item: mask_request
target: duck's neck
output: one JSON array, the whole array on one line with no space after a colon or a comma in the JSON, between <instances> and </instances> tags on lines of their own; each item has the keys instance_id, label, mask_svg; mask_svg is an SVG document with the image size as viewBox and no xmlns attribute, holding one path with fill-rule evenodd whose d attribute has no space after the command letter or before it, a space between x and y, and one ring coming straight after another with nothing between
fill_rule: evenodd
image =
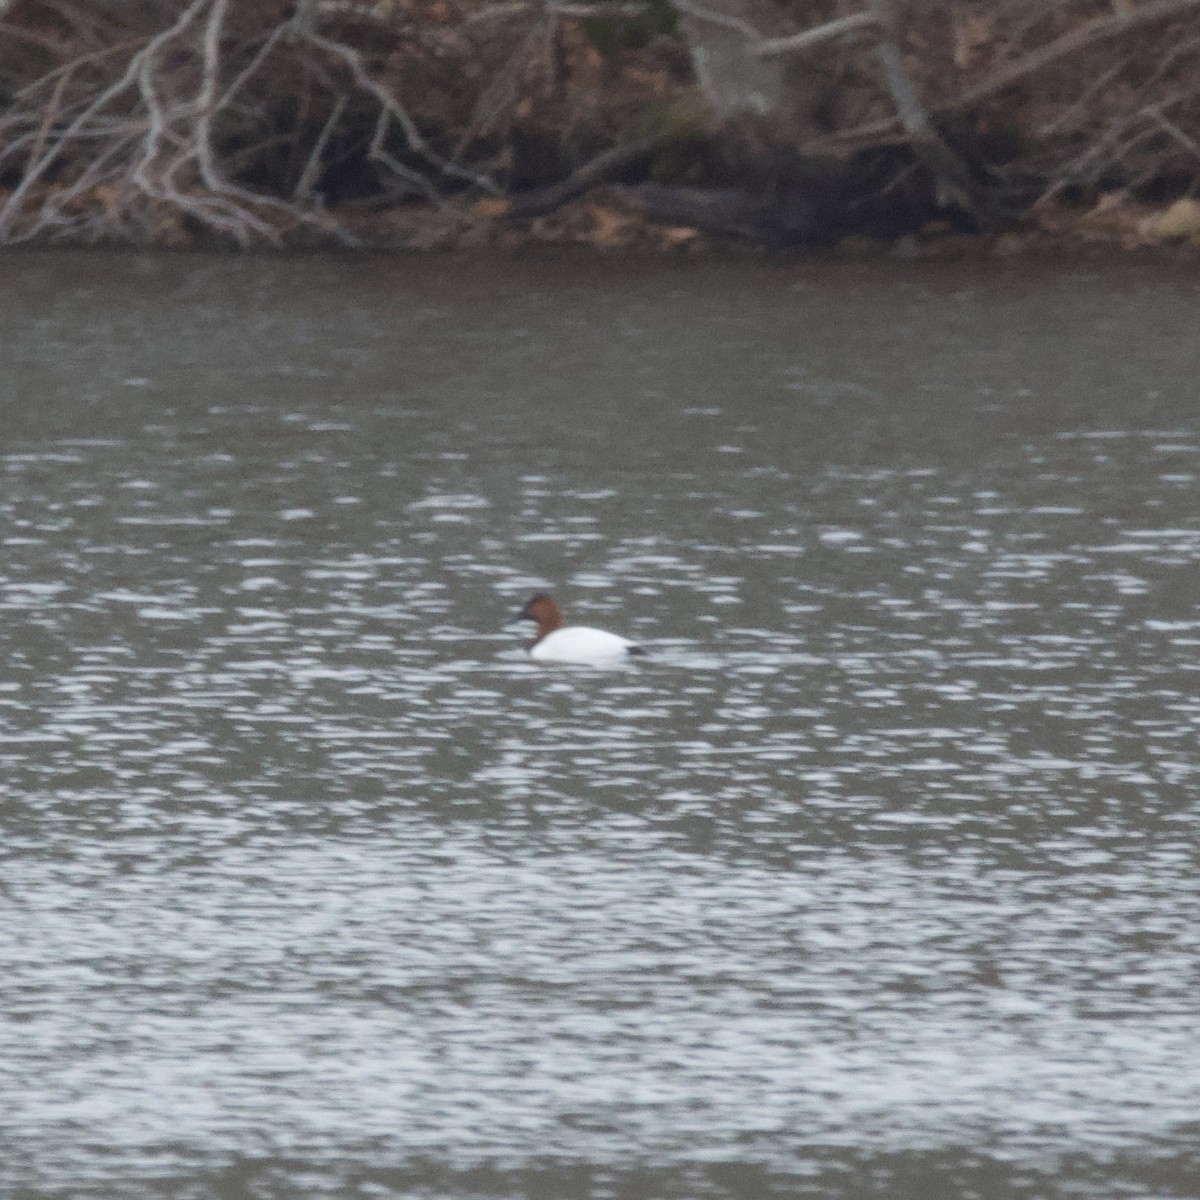
<instances>
[{"instance_id":1,"label":"duck's neck","mask_svg":"<svg viewBox=\"0 0 1200 1200\"><path fill-rule=\"evenodd\" d=\"M563 616L556 608L549 611L542 611L537 614L537 631L535 641L539 641L551 633L563 627Z\"/></svg>"}]
</instances>

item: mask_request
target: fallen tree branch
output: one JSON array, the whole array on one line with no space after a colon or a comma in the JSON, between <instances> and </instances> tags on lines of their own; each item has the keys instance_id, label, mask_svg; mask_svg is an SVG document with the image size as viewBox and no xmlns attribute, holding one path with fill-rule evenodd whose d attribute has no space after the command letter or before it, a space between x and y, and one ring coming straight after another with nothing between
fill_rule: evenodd
<instances>
[{"instance_id":1,"label":"fallen tree branch","mask_svg":"<svg viewBox=\"0 0 1200 1200\"><path fill-rule=\"evenodd\" d=\"M651 157L673 140L671 135L662 134L612 149L592 160L561 182L517 200L506 214L513 219L527 219L547 214L599 184Z\"/></svg>"},{"instance_id":2,"label":"fallen tree branch","mask_svg":"<svg viewBox=\"0 0 1200 1200\"><path fill-rule=\"evenodd\" d=\"M759 241L777 238L781 231L777 214L761 196L736 188L699 188L648 183L611 188L613 195L626 206L661 224L694 227L708 233ZM787 240L801 240L806 230L798 230L799 236Z\"/></svg>"}]
</instances>

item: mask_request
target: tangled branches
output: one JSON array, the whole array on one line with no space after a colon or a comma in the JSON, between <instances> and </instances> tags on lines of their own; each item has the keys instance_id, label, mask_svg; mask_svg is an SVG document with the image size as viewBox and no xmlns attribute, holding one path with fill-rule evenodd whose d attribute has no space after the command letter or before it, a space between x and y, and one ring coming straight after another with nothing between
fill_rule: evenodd
<instances>
[{"instance_id":1,"label":"tangled branches","mask_svg":"<svg viewBox=\"0 0 1200 1200\"><path fill-rule=\"evenodd\" d=\"M0 242L65 240L185 244L208 235L240 245L372 239L396 216L426 213L460 231L487 212L532 220L605 180L728 187L742 162L766 180L789 180L792 163L755 162L775 153L821 166L838 211L861 212L894 199L922 169L960 209L983 211L997 194L1006 215L1042 196L1158 187L1177 196L1200 188L1200 0L348 0L0 0ZM787 138L748 139L746 156L727 155L721 141L734 125L719 102L723 94L735 109L778 110ZM515 203L464 204L505 190L527 193ZM835 179L825 165L835 160L850 167Z\"/></svg>"},{"instance_id":2,"label":"tangled branches","mask_svg":"<svg viewBox=\"0 0 1200 1200\"><path fill-rule=\"evenodd\" d=\"M964 6L948 16L940 5L904 0L908 56L915 61L924 99L936 123L961 135L985 127L996 135L982 140L1006 146L1000 176L1023 176L1050 191L1071 187L1101 187L1116 182L1134 189L1155 180L1175 179L1185 189L1200 181L1200 0L1017 0ZM863 120L846 119L840 128L811 143L812 151L837 151L899 139L895 116Z\"/></svg>"},{"instance_id":3,"label":"tangled branches","mask_svg":"<svg viewBox=\"0 0 1200 1200\"><path fill-rule=\"evenodd\" d=\"M436 202L445 183L494 191L491 179L434 150L391 88L376 76L360 48L323 27L330 7L307 0L287 12L270 3L247 6L219 0L120 6L98 14L82 32L100 45L77 54L80 31L75 9L51 1L40 6L40 18L0 24L0 32L61 60L15 91L0 122L0 242L40 239L179 241L205 231L244 245L275 242L298 229L350 243L352 236L327 210L321 188L357 147L360 160L379 172L371 186L395 198L414 193Z\"/></svg>"}]
</instances>

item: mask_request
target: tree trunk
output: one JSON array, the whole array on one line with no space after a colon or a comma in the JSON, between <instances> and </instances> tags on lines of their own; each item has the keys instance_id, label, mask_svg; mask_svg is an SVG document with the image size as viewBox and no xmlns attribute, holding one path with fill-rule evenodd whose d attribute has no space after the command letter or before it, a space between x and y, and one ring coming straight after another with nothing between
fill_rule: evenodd
<instances>
[{"instance_id":1,"label":"tree trunk","mask_svg":"<svg viewBox=\"0 0 1200 1200\"><path fill-rule=\"evenodd\" d=\"M865 0L862 10L801 31L788 23L769 0L672 0L690 49L699 83L716 118L726 156L750 189L771 200L781 209L795 205L798 189L810 204L823 198L811 192L816 178L803 161L803 146L819 137L816 115L827 100L826 89L832 85L814 60L814 52L837 38L866 36L872 41L881 76L905 131L913 158L924 167L936 186L937 203L968 213L981 228L994 218L987 197L932 123L906 73L894 0ZM826 167L827 178L837 174Z\"/></svg>"},{"instance_id":2,"label":"tree trunk","mask_svg":"<svg viewBox=\"0 0 1200 1200\"><path fill-rule=\"evenodd\" d=\"M795 33L795 29L768 0L674 0L700 86L727 141L753 156L768 152L793 152L816 132L813 115L822 98L814 72L797 68L796 61L785 56L767 57L760 53L765 42Z\"/></svg>"}]
</instances>

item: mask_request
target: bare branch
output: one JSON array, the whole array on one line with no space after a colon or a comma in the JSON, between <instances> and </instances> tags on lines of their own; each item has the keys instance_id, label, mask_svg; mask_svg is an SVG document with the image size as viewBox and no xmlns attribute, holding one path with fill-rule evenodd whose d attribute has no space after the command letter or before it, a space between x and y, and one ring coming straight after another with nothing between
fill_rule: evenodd
<instances>
[{"instance_id":1,"label":"bare branch","mask_svg":"<svg viewBox=\"0 0 1200 1200\"><path fill-rule=\"evenodd\" d=\"M1027 77L1074 53L1087 49L1134 29L1172 18L1200 8L1200 0L1157 0L1137 8L1129 9L1114 17L1097 19L1074 29L1011 63L949 100L934 107L933 113L942 116L969 109ZM869 143L879 144L904 140L896 131L900 116L890 116L864 123L811 141L805 148L808 152L819 152L830 147Z\"/></svg>"},{"instance_id":2,"label":"bare branch","mask_svg":"<svg viewBox=\"0 0 1200 1200\"><path fill-rule=\"evenodd\" d=\"M512 2L494 4L464 17L464 24L468 25L491 21L500 21L544 12L550 20L560 17L584 19L595 17L618 17L635 18L647 12L648 4L644 2L622 3L609 0L600 0L596 3L551 3L547 5L538 0L512 0Z\"/></svg>"},{"instance_id":3,"label":"bare branch","mask_svg":"<svg viewBox=\"0 0 1200 1200\"><path fill-rule=\"evenodd\" d=\"M347 105L347 98L343 95L338 95L332 110L312 148L311 152L292 193L294 200L304 200L312 194L313 186L321 169L323 155L334 130L341 119Z\"/></svg>"},{"instance_id":4,"label":"bare branch","mask_svg":"<svg viewBox=\"0 0 1200 1200\"><path fill-rule=\"evenodd\" d=\"M793 35L765 40L754 52L761 58L767 59L808 52L831 40L862 33L874 28L878 22L875 13L864 12L837 19Z\"/></svg>"},{"instance_id":5,"label":"bare branch","mask_svg":"<svg viewBox=\"0 0 1200 1200\"><path fill-rule=\"evenodd\" d=\"M1060 36L1041 48L1002 68L989 77L960 94L950 107L957 109L969 108L984 99L1011 86L1022 78L1041 70L1062 58L1145 25L1169 19L1200 8L1200 0L1157 0L1137 8L1125 9L1120 15L1088 22Z\"/></svg>"},{"instance_id":6,"label":"bare branch","mask_svg":"<svg viewBox=\"0 0 1200 1200\"><path fill-rule=\"evenodd\" d=\"M905 71L899 45L897 24L892 0L868 0L879 32L875 48L890 92L914 152L933 173L940 186L951 200L980 220L984 220L984 204L978 188L973 184L968 170L936 131Z\"/></svg>"},{"instance_id":7,"label":"bare branch","mask_svg":"<svg viewBox=\"0 0 1200 1200\"><path fill-rule=\"evenodd\" d=\"M224 183L213 157L212 124L217 110L216 101L221 61L220 46L228 0L213 0L203 38L203 67L200 92L197 98L198 118L196 132L196 151L202 178L211 189L220 190Z\"/></svg>"},{"instance_id":8,"label":"bare branch","mask_svg":"<svg viewBox=\"0 0 1200 1200\"><path fill-rule=\"evenodd\" d=\"M682 12L697 21L733 31L755 44L765 41L760 32L748 23L738 18L715 11L692 0L672 0L673 5Z\"/></svg>"},{"instance_id":9,"label":"bare branch","mask_svg":"<svg viewBox=\"0 0 1200 1200\"><path fill-rule=\"evenodd\" d=\"M289 22L289 32L294 36L306 37L316 32L318 20L318 11L320 4L320 0L297 0L293 14Z\"/></svg>"},{"instance_id":10,"label":"bare branch","mask_svg":"<svg viewBox=\"0 0 1200 1200\"><path fill-rule=\"evenodd\" d=\"M540 29L535 25L527 33L521 44L504 65L496 77L478 99L470 121L458 140L454 157L460 156L473 139L485 135L510 112L517 98L520 79L528 67L542 39Z\"/></svg>"},{"instance_id":11,"label":"bare branch","mask_svg":"<svg viewBox=\"0 0 1200 1200\"><path fill-rule=\"evenodd\" d=\"M283 35L280 26L269 32L232 83L222 87L227 61L229 0L193 0L152 37L72 60L23 90L27 104L46 93L35 127L26 108L0 118L0 130L6 131L0 158L25 157L22 177L0 208L0 240L27 240L40 232L126 230L140 222L135 211L138 199L184 214L244 245L253 240L277 241L287 225L310 225L350 243L350 235L325 215L237 186L224 173L215 125L239 89L246 87ZM93 97L79 87L87 102L64 100L83 67L115 52L133 50L117 78ZM35 192L39 201L31 220L15 227ZM51 189L39 187L62 163L64 176ZM264 219L268 209L283 218L282 222Z\"/></svg>"},{"instance_id":12,"label":"bare branch","mask_svg":"<svg viewBox=\"0 0 1200 1200\"><path fill-rule=\"evenodd\" d=\"M380 105L380 119L377 123L371 145L371 156L386 165L401 177L415 178L416 173L400 165L394 157L384 151L383 146L390 120L394 120L401 128L410 147L446 175L460 178L494 194L498 190L493 182L484 176L457 165L439 156L430 149L406 110L386 87L375 80L367 70L360 54L356 49L315 33L307 33L306 40L345 62L359 86L372 95ZM432 191L426 180L422 190Z\"/></svg>"},{"instance_id":13,"label":"bare branch","mask_svg":"<svg viewBox=\"0 0 1200 1200\"><path fill-rule=\"evenodd\" d=\"M1161 111L1160 106L1153 105L1147 107L1144 111L1155 122L1174 140L1186 149L1193 156L1200 160L1200 143L1183 132L1178 125L1166 118Z\"/></svg>"},{"instance_id":14,"label":"bare branch","mask_svg":"<svg viewBox=\"0 0 1200 1200\"><path fill-rule=\"evenodd\" d=\"M177 25L157 36L141 51L133 56L121 77L98 95L57 138L54 145L38 160L30 165L21 180L0 209L0 242L4 239L27 194L47 172L55 161L61 148L81 131L90 119L105 108L132 84L142 67L143 55L170 38ZM197 0L177 24L180 28L194 11L198 12L204 0Z\"/></svg>"},{"instance_id":15,"label":"bare branch","mask_svg":"<svg viewBox=\"0 0 1200 1200\"><path fill-rule=\"evenodd\" d=\"M239 75L230 83L218 102L218 107L223 108L230 104L234 96L244 88L252 77L257 73L276 46L284 38L288 26L278 26L264 39L262 45Z\"/></svg>"}]
</instances>

